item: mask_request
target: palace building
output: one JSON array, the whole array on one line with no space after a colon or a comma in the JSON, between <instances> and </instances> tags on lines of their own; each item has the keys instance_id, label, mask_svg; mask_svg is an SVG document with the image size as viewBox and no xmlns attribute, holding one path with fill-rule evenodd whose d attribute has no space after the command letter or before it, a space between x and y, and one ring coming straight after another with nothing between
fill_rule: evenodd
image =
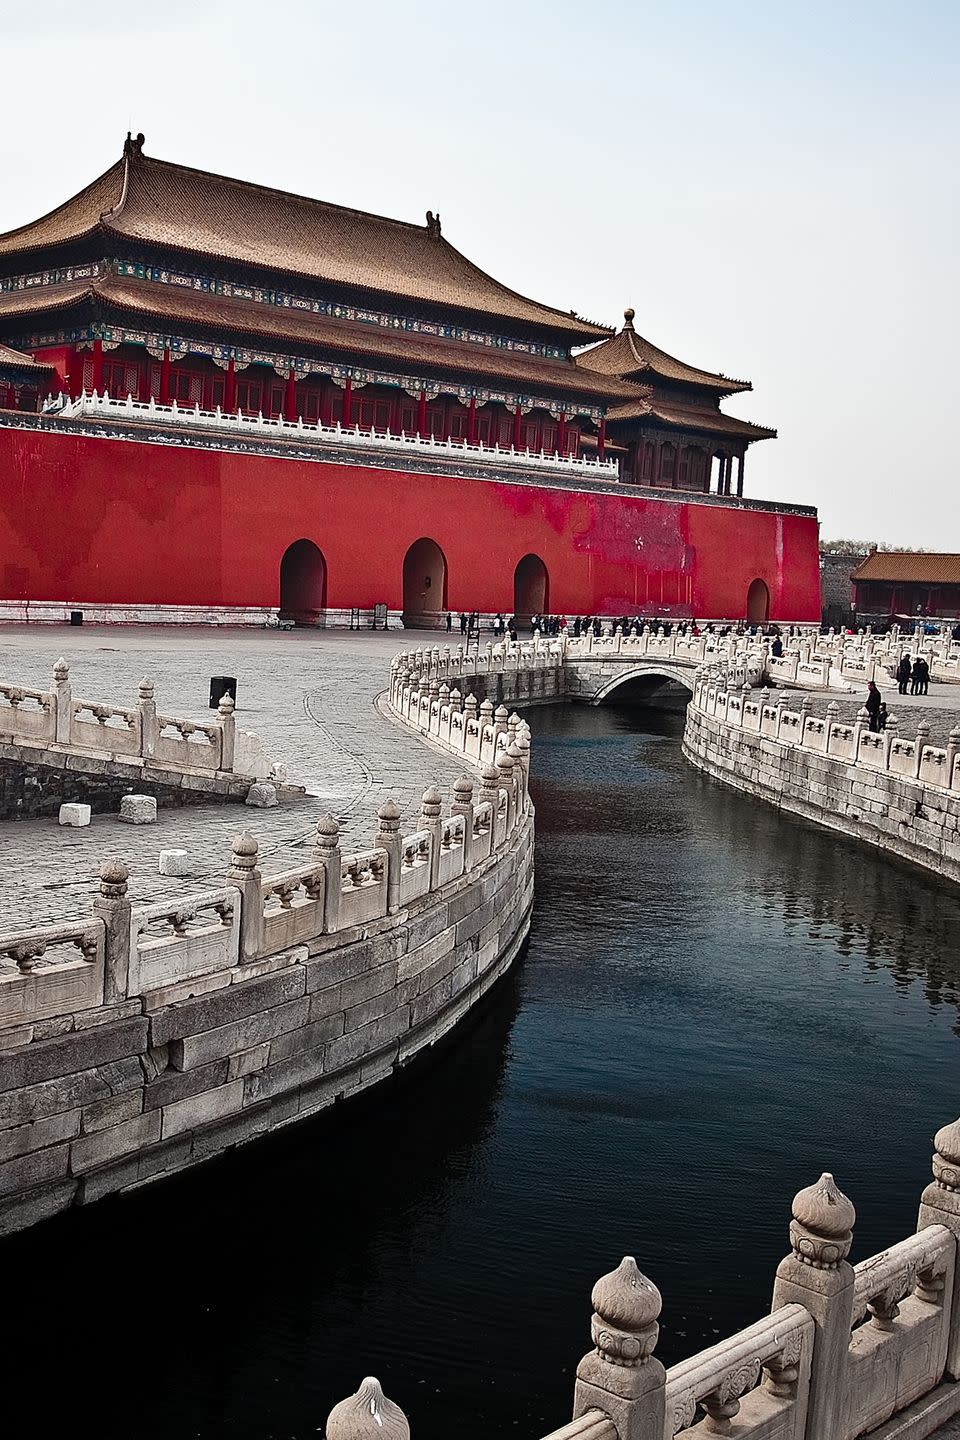
<instances>
[{"instance_id":1,"label":"palace building","mask_svg":"<svg viewBox=\"0 0 960 1440\"><path fill-rule=\"evenodd\" d=\"M746 448L776 433L725 413L720 403L751 385L683 363L640 336L629 309L620 332L524 297L489 276L449 243L433 213L420 225L388 219L153 159L129 136L120 159L64 205L0 238L0 615L27 603L144 611L163 605L187 618L194 606L222 616L279 609L303 621L338 620L381 604L411 624L433 624L444 611L636 613L813 620L819 615L816 515L811 508L744 498Z\"/></svg>"}]
</instances>

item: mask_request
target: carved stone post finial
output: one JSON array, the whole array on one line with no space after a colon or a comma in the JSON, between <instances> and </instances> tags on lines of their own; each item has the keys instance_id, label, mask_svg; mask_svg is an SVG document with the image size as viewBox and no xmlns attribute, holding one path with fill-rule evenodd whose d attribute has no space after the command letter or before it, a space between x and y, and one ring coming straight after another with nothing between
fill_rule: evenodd
<instances>
[{"instance_id":1,"label":"carved stone post finial","mask_svg":"<svg viewBox=\"0 0 960 1440\"><path fill-rule=\"evenodd\" d=\"M451 815L460 815L464 817L464 869L468 871L472 864L473 844L473 819L474 809L473 802L474 782L469 776L463 775L452 786L452 801L450 809Z\"/></svg>"},{"instance_id":2,"label":"carved stone post finial","mask_svg":"<svg viewBox=\"0 0 960 1440\"><path fill-rule=\"evenodd\" d=\"M221 749L219 769L226 772L232 772L234 767L236 734L235 703L230 693L225 693L221 698L218 705L218 722L221 734Z\"/></svg>"},{"instance_id":3,"label":"carved stone post finial","mask_svg":"<svg viewBox=\"0 0 960 1440\"><path fill-rule=\"evenodd\" d=\"M410 1427L403 1410L385 1396L378 1380L368 1376L362 1381L358 1391L335 1406L328 1416L325 1429L326 1440L410 1440Z\"/></svg>"},{"instance_id":4,"label":"carved stone post finial","mask_svg":"<svg viewBox=\"0 0 960 1440\"><path fill-rule=\"evenodd\" d=\"M805 1305L815 1322L816 1334L810 1379L807 1434L829 1436L838 1432L845 1385L853 1307L854 1272L847 1260L855 1218L855 1207L836 1185L832 1175L825 1173L816 1183L800 1191L793 1200L790 1230L791 1253L780 1263L776 1273L772 1312L791 1302Z\"/></svg>"},{"instance_id":5,"label":"carved stone post finial","mask_svg":"<svg viewBox=\"0 0 960 1440\"><path fill-rule=\"evenodd\" d=\"M598 1408L610 1416L617 1428L619 1440L661 1440L664 1426L664 1368L653 1355L659 1332L658 1319L662 1304L660 1292L639 1270L633 1257L625 1257L616 1269L598 1280L592 1291L591 1335L595 1348L578 1364L573 1417L580 1418L587 1410Z\"/></svg>"},{"instance_id":6,"label":"carved stone post finial","mask_svg":"<svg viewBox=\"0 0 960 1440\"><path fill-rule=\"evenodd\" d=\"M441 818L442 798L438 788L432 784L422 796L420 819L420 829L429 831L432 837L431 842L430 883L432 889L436 886L439 867L442 826Z\"/></svg>"},{"instance_id":7,"label":"carved stone post finial","mask_svg":"<svg viewBox=\"0 0 960 1440\"><path fill-rule=\"evenodd\" d=\"M339 824L333 816L326 815L317 820L315 841L318 861L323 865L325 872L324 903L324 933L332 933L338 928L341 891L342 859L339 842Z\"/></svg>"},{"instance_id":8,"label":"carved stone post finial","mask_svg":"<svg viewBox=\"0 0 960 1440\"><path fill-rule=\"evenodd\" d=\"M259 958L262 944L263 916L262 879L258 864L258 841L249 831L244 831L234 839L232 844L231 865L226 879L239 890L241 898L240 919L240 962L249 962Z\"/></svg>"},{"instance_id":9,"label":"carved stone post finial","mask_svg":"<svg viewBox=\"0 0 960 1440\"><path fill-rule=\"evenodd\" d=\"M376 846L385 850L388 858L387 867L387 895L388 913L395 913L399 906L401 865L400 810L393 800L388 798L378 810L378 826L375 842Z\"/></svg>"},{"instance_id":10,"label":"carved stone post finial","mask_svg":"<svg viewBox=\"0 0 960 1440\"><path fill-rule=\"evenodd\" d=\"M933 1179L923 1191L919 1210L918 1231L933 1225L943 1225L960 1240L960 1118L942 1127L935 1135L932 1162ZM951 1312L951 1324L947 1347L946 1370L951 1379L960 1379L960 1274L954 1272Z\"/></svg>"},{"instance_id":11,"label":"carved stone post finial","mask_svg":"<svg viewBox=\"0 0 960 1440\"><path fill-rule=\"evenodd\" d=\"M53 669L54 689L54 700L56 708L55 735L56 743L66 745L70 744L72 717L72 698L68 667L64 658L60 656Z\"/></svg>"},{"instance_id":12,"label":"carved stone post finial","mask_svg":"<svg viewBox=\"0 0 960 1440\"><path fill-rule=\"evenodd\" d=\"M92 910L104 923L105 968L104 975L104 1000L108 1005L127 998L129 970L132 905L128 897L129 868L122 860L112 859L101 864L99 892L93 902Z\"/></svg>"},{"instance_id":13,"label":"carved stone post finial","mask_svg":"<svg viewBox=\"0 0 960 1440\"><path fill-rule=\"evenodd\" d=\"M140 752L143 757L150 758L155 755L158 734L158 730L154 683L150 677L142 677L138 687L138 708L140 719Z\"/></svg>"}]
</instances>

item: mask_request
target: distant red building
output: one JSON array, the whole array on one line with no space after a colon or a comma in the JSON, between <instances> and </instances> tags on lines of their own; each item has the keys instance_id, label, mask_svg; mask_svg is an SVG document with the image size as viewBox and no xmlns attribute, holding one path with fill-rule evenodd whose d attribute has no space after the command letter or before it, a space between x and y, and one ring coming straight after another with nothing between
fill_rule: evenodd
<instances>
[{"instance_id":1,"label":"distant red building","mask_svg":"<svg viewBox=\"0 0 960 1440\"><path fill-rule=\"evenodd\" d=\"M433 623L444 610L631 612L814 620L819 614L817 523L813 509L742 499L746 447L776 433L723 413L721 399L751 386L681 363L636 334L631 310L620 333L524 298L488 276L442 238L439 216L418 227L150 159L138 135L114 165L59 209L0 238L0 600L124 606L278 607L306 621L384 603L413 623ZM43 405L49 394L67 397L63 407Z\"/></svg>"}]
</instances>

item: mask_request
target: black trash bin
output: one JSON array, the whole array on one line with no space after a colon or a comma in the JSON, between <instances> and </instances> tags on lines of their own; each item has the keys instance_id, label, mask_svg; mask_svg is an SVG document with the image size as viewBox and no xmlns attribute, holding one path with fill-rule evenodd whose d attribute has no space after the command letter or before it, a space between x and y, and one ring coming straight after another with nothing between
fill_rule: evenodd
<instances>
[{"instance_id":1,"label":"black trash bin","mask_svg":"<svg viewBox=\"0 0 960 1440\"><path fill-rule=\"evenodd\" d=\"M229 695L236 705L236 690L237 682L236 677L222 676L215 676L210 678L209 699L209 708L218 709L221 698L225 695Z\"/></svg>"},{"instance_id":2,"label":"black trash bin","mask_svg":"<svg viewBox=\"0 0 960 1440\"><path fill-rule=\"evenodd\" d=\"M70 612L70 626L83 626L83 612L75 610Z\"/></svg>"}]
</instances>

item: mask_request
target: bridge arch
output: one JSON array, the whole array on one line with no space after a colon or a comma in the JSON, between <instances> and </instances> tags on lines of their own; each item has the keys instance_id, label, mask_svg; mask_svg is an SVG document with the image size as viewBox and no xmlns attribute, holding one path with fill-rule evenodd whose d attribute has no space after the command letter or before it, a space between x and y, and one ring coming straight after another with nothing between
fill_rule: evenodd
<instances>
[{"instance_id":1,"label":"bridge arch","mask_svg":"<svg viewBox=\"0 0 960 1440\"><path fill-rule=\"evenodd\" d=\"M312 540L302 538L289 545L281 558L279 581L279 610L281 618L291 620L300 625L315 625L321 619L326 606L327 567L322 551Z\"/></svg>"},{"instance_id":2,"label":"bridge arch","mask_svg":"<svg viewBox=\"0 0 960 1440\"><path fill-rule=\"evenodd\" d=\"M614 676L605 678L590 699L590 703L598 705L608 699L620 688L633 682L648 681L651 693L666 683L675 683L686 689L692 696L696 668L651 661L646 663L627 664Z\"/></svg>"}]
</instances>

